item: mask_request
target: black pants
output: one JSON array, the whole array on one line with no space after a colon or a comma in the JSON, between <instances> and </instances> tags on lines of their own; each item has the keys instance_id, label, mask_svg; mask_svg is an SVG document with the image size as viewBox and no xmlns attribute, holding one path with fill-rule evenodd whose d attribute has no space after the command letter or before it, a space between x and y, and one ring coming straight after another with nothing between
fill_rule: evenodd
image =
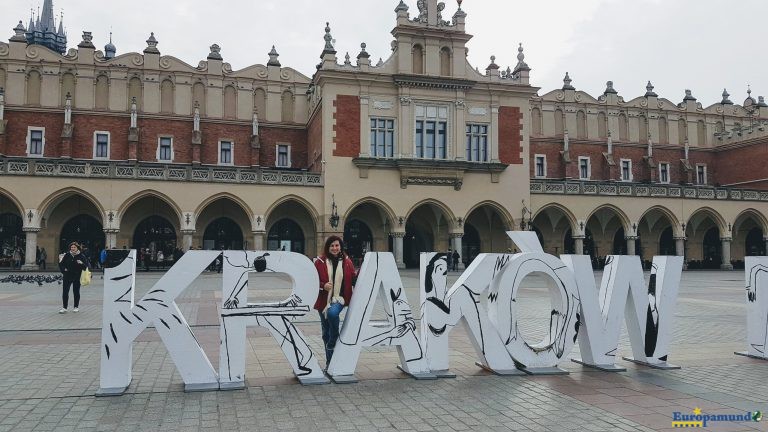
<instances>
[{"instance_id":1,"label":"black pants","mask_svg":"<svg viewBox=\"0 0 768 432\"><path fill-rule=\"evenodd\" d=\"M63 281L63 287L62 300L63 308L68 308L69 298L69 294L70 286L72 287L74 296L74 306L75 308L79 307L80 295L80 287L81 287L79 278L75 280L76 279L70 279L65 277Z\"/></svg>"}]
</instances>

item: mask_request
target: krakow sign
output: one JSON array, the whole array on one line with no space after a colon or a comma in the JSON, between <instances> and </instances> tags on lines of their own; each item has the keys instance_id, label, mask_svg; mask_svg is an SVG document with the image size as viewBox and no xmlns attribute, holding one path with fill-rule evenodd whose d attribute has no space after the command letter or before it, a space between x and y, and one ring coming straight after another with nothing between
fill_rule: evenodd
<instances>
[{"instance_id":1,"label":"krakow sign","mask_svg":"<svg viewBox=\"0 0 768 432\"><path fill-rule=\"evenodd\" d=\"M480 254L451 287L447 282L447 255L429 252L421 255L420 288L421 318L418 328L391 253L366 253L327 375L336 382L352 382L361 349L373 346L393 346L398 350L401 370L419 380L451 375L449 361L449 334L462 321L474 346L479 366L500 375L566 373L558 367L578 340L582 357L578 363L608 371L624 370L614 364L623 320L626 324L633 353L629 360L657 368L671 368L667 361L683 257L654 257L648 284L638 256L609 256L600 287L596 287L589 256L566 255L557 257L544 253L534 232L508 232L522 254ZM318 294L319 280L313 263L302 254L274 251L224 251L223 290L220 308L220 368L216 372L174 300L219 256L219 251L189 251L136 303L134 299L136 251L110 251L105 277L99 395L122 394L132 381L132 343L150 324L157 330L189 391L244 388L245 384L246 328L253 325L267 328L283 352L299 381L304 384L328 383L327 377L294 320L309 313ZM543 274L549 282L552 308L548 335L538 344L523 340L518 327L517 294L526 275ZM257 304L248 302L248 275L252 273L285 273L292 279L292 293L287 299ZM376 323L370 319L377 299L384 302L388 320Z\"/></svg>"}]
</instances>

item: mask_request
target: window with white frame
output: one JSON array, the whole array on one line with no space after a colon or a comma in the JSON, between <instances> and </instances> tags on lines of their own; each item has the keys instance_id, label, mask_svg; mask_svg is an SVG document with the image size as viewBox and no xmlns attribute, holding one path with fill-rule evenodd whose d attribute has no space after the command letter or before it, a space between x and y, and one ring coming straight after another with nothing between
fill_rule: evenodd
<instances>
[{"instance_id":1,"label":"window with white frame","mask_svg":"<svg viewBox=\"0 0 768 432\"><path fill-rule=\"evenodd\" d=\"M276 147L276 166L283 168L290 168L291 164L290 151L290 145L284 144L278 144Z\"/></svg>"},{"instance_id":2,"label":"window with white frame","mask_svg":"<svg viewBox=\"0 0 768 432\"><path fill-rule=\"evenodd\" d=\"M632 161L629 159L621 159L620 164L620 170L621 168L620 177L621 181L628 181L626 182L632 181L633 176L632 175Z\"/></svg>"},{"instance_id":3,"label":"window with white frame","mask_svg":"<svg viewBox=\"0 0 768 432\"><path fill-rule=\"evenodd\" d=\"M373 157L393 157L394 153L395 131L395 122L393 119L379 118L371 118L370 134L371 140L371 144L370 155Z\"/></svg>"},{"instance_id":4,"label":"window with white frame","mask_svg":"<svg viewBox=\"0 0 768 432\"><path fill-rule=\"evenodd\" d=\"M45 138L45 128L41 127L28 127L27 144L27 155L34 157L40 157L44 156Z\"/></svg>"},{"instance_id":5,"label":"window with white frame","mask_svg":"<svg viewBox=\"0 0 768 432\"><path fill-rule=\"evenodd\" d=\"M427 159L446 159L448 147L447 145L448 139L447 135L448 127L448 106L416 105L415 110L415 157Z\"/></svg>"},{"instance_id":6,"label":"window with white frame","mask_svg":"<svg viewBox=\"0 0 768 432\"><path fill-rule=\"evenodd\" d=\"M706 165L697 165L697 184L704 185L708 184L707 183L707 169Z\"/></svg>"},{"instance_id":7,"label":"window with white frame","mask_svg":"<svg viewBox=\"0 0 768 432\"><path fill-rule=\"evenodd\" d=\"M96 131L94 134L94 142L93 159L109 159L110 155L110 132L100 131Z\"/></svg>"},{"instance_id":8,"label":"window with white frame","mask_svg":"<svg viewBox=\"0 0 768 432\"><path fill-rule=\"evenodd\" d=\"M466 124L466 157L467 161L480 162L488 162L488 125L480 124Z\"/></svg>"},{"instance_id":9,"label":"window with white frame","mask_svg":"<svg viewBox=\"0 0 768 432\"><path fill-rule=\"evenodd\" d=\"M173 137L159 137L158 142L158 147L156 156L158 161L169 162L173 162Z\"/></svg>"},{"instance_id":10,"label":"window with white frame","mask_svg":"<svg viewBox=\"0 0 768 432\"><path fill-rule=\"evenodd\" d=\"M233 165L234 157L234 142L229 140L223 140L219 142L219 165Z\"/></svg>"},{"instance_id":11,"label":"window with white frame","mask_svg":"<svg viewBox=\"0 0 768 432\"><path fill-rule=\"evenodd\" d=\"M662 183L669 183L670 181L669 163L660 163L659 166L659 182Z\"/></svg>"},{"instance_id":12,"label":"window with white frame","mask_svg":"<svg viewBox=\"0 0 768 432\"><path fill-rule=\"evenodd\" d=\"M546 156L537 154L535 157L535 177L540 178L546 178Z\"/></svg>"},{"instance_id":13,"label":"window with white frame","mask_svg":"<svg viewBox=\"0 0 768 432\"><path fill-rule=\"evenodd\" d=\"M579 176L580 180L589 180L591 177L591 162L589 157L579 157Z\"/></svg>"}]
</instances>

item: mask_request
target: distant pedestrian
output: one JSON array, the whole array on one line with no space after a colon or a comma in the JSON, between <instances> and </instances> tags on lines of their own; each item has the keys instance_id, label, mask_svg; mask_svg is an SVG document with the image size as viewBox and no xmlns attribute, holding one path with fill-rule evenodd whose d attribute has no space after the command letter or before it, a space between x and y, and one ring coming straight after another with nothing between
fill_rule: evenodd
<instances>
[{"instance_id":1,"label":"distant pedestrian","mask_svg":"<svg viewBox=\"0 0 768 432\"><path fill-rule=\"evenodd\" d=\"M162 250L159 250L157 253L156 264L158 268L159 269L164 267L164 258L165 260L164 254Z\"/></svg>"},{"instance_id":2,"label":"distant pedestrian","mask_svg":"<svg viewBox=\"0 0 768 432\"><path fill-rule=\"evenodd\" d=\"M452 256L453 271L458 271L460 256L460 255L457 250L454 250Z\"/></svg>"},{"instance_id":3,"label":"distant pedestrian","mask_svg":"<svg viewBox=\"0 0 768 432\"><path fill-rule=\"evenodd\" d=\"M14 267L18 269L21 268L21 264L22 256L20 248L16 247L14 250L13 254L12 258L13 256Z\"/></svg>"},{"instance_id":4,"label":"distant pedestrian","mask_svg":"<svg viewBox=\"0 0 768 432\"><path fill-rule=\"evenodd\" d=\"M66 313L68 308L69 292L71 286L74 296L74 307L73 312L79 312L80 292L80 279L82 271L88 267L87 259L80 249L80 245L73 241L69 246L69 252L64 254L59 263L59 268L63 275L63 280L62 307L58 313L62 314Z\"/></svg>"},{"instance_id":5,"label":"distant pedestrian","mask_svg":"<svg viewBox=\"0 0 768 432\"><path fill-rule=\"evenodd\" d=\"M46 270L47 257L47 253L45 249L46 248L41 248L40 253L40 265L42 268L42 270Z\"/></svg>"},{"instance_id":6,"label":"distant pedestrian","mask_svg":"<svg viewBox=\"0 0 768 432\"><path fill-rule=\"evenodd\" d=\"M152 254L149 248L145 248L143 254L143 258L144 270L148 272L150 270L150 266L152 259Z\"/></svg>"}]
</instances>

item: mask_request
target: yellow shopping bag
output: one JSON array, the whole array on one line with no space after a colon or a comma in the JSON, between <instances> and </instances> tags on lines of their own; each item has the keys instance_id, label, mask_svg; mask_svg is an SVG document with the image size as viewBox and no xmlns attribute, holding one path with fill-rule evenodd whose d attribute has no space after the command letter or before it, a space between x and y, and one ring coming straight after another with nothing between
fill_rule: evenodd
<instances>
[{"instance_id":1,"label":"yellow shopping bag","mask_svg":"<svg viewBox=\"0 0 768 432\"><path fill-rule=\"evenodd\" d=\"M81 272L80 283L81 287L88 286L91 282L91 278L92 274L90 270L87 268Z\"/></svg>"}]
</instances>

